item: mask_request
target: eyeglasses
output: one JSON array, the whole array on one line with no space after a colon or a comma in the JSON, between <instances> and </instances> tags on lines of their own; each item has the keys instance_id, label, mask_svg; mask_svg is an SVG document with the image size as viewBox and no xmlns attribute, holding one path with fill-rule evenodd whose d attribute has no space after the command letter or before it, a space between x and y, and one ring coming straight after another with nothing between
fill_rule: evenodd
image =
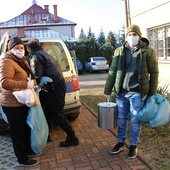
<instances>
[{"instance_id":1,"label":"eyeglasses","mask_svg":"<svg viewBox=\"0 0 170 170\"><path fill-rule=\"evenodd\" d=\"M138 34L136 33L128 33L128 36L138 36Z\"/></svg>"}]
</instances>

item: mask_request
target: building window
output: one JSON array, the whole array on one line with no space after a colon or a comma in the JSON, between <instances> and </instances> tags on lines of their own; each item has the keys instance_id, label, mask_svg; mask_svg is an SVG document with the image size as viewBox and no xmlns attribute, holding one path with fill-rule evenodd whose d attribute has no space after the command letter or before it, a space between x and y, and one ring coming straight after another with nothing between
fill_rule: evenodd
<instances>
[{"instance_id":1,"label":"building window","mask_svg":"<svg viewBox=\"0 0 170 170\"><path fill-rule=\"evenodd\" d=\"M157 50L159 60L160 59L166 59L170 58L170 25L166 25L168 26L158 27L160 28L154 28L149 30L149 34L150 46Z\"/></svg>"},{"instance_id":2,"label":"building window","mask_svg":"<svg viewBox=\"0 0 170 170\"><path fill-rule=\"evenodd\" d=\"M35 13L37 12L37 8L35 6L33 9L34 14Z\"/></svg>"},{"instance_id":3,"label":"building window","mask_svg":"<svg viewBox=\"0 0 170 170\"><path fill-rule=\"evenodd\" d=\"M166 32L166 41L165 39L166 43L166 56L169 57L170 57L170 27L167 27Z\"/></svg>"}]
</instances>

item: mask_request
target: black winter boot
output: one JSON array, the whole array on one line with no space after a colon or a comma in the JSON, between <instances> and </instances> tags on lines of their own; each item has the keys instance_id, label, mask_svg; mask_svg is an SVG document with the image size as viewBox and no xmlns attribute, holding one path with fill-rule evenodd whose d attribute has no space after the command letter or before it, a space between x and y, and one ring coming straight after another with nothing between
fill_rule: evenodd
<instances>
[{"instance_id":1,"label":"black winter boot","mask_svg":"<svg viewBox=\"0 0 170 170\"><path fill-rule=\"evenodd\" d=\"M79 142L78 138L74 135L70 136L67 136L65 141L61 142L59 146L62 147L64 147L75 146L79 144Z\"/></svg>"}]
</instances>

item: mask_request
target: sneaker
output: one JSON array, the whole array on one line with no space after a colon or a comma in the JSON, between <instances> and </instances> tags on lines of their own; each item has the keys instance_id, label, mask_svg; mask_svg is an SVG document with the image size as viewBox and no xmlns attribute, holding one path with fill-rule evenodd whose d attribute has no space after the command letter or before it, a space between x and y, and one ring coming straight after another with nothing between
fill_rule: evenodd
<instances>
[{"instance_id":1,"label":"sneaker","mask_svg":"<svg viewBox=\"0 0 170 170\"><path fill-rule=\"evenodd\" d=\"M30 159L26 162L19 162L20 167L21 166L28 167L34 166L38 164L38 161L36 160Z\"/></svg>"},{"instance_id":2,"label":"sneaker","mask_svg":"<svg viewBox=\"0 0 170 170\"><path fill-rule=\"evenodd\" d=\"M136 145L130 145L128 156L129 159L133 159L137 157L137 150L138 150Z\"/></svg>"},{"instance_id":3,"label":"sneaker","mask_svg":"<svg viewBox=\"0 0 170 170\"><path fill-rule=\"evenodd\" d=\"M118 142L110 152L109 150L109 153L114 154L116 154L120 152L125 149L125 146L123 142Z\"/></svg>"},{"instance_id":4,"label":"sneaker","mask_svg":"<svg viewBox=\"0 0 170 170\"><path fill-rule=\"evenodd\" d=\"M36 157L42 154L42 152L37 153L33 152L31 153L30 154L29 152L28 157Z\"/></svg>"},{"instance_id":5,"label":"sneaker","mask_svg":"<svg viewBox=\"0 0 170 170\"><path fill-rule=\"evenodd\" d=\"M79 144L79 141L77 137L75 136L71 138L67 137L65 141L61 142L59 146L62 147L64 147L75 146Z\"/></svg>"}]
</instances>

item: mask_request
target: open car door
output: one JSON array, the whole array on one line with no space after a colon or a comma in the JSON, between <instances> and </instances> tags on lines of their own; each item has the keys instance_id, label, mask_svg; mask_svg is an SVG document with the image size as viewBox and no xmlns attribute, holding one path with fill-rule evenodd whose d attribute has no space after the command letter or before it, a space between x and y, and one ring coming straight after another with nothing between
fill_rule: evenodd
<instances>
[{"instance_id":1,"label":"open car door","mask_svg":"<svg viewBox=\"0 0 170 170\"><path fill-rule=\"evenodd\" d=\"M2 37L0 43L0 55L6 52L7 50L7 45L9 38L9 33L8 35L9 31L5 32L5 33Z\"/></svg>"},{"instance_id":2,"label":"open car door","mask_svg":"<svg viewBox=\"0 0 170 170\"><path fill-rule=\"evenodd\" d=\"M5 121L7 120L5 115L2 109L1 104L0 105L0 132L3 131L5 131L9 129L9 124ZM6 52L7 48L7 44L9 39L9 35L8 32L10 31L7 31L2 37L0 43L0 55L1 55ZM0 102L1 100L1 86L0 88Z\"/></svg>"},{"instance_id":3,"label":"open car door","mask_svg":"<svg viewBox=\"0 0 170 170\"><path fill-rule=\"evenodd\" d=\"M78 71L76 61L76 54L74 50L71 50L69 51L74 64L75 69L78 76Z\"/></svg>"}]
</instances>

